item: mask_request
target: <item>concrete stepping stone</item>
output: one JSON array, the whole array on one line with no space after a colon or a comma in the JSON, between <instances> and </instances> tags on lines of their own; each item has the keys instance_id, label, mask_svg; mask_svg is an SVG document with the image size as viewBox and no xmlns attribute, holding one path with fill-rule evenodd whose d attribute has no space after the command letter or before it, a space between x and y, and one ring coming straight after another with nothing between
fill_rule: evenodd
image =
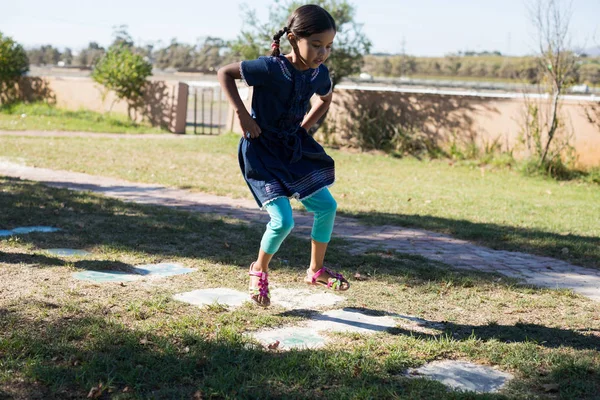
<instances>
[{"instance_id":1,"label":"concrete stepping stone","mask_svg":"<svg viewBox=\"0 0 600 400\"><path fill-rule=\"evenodd\" d=\"M507 382L513 378L512 374L498 370L494 368L461 361L446 360L442 361L436 361L415 369L409 369L406 375L415 378L424 377L438 381L455 390L470 391L481 393L491 393L496 392L502 388Z\"/></svg>"},{"instance_id":2,"label":"concrete stepping stone","mask_svg":"<svg viewBox=\"0 0 600 400\"><path fill-rule=\"evenodd\" d=\"M34 226L30 227L19 227L12 230L12 232L16 233L17 234L24 234L36 232L49 233L60 231L60 230L61 229L52 227L46 226Z\"/></svg>"},{"instance_id":3,"label":"concrete stepping stone","mask_svg":"<svg viewBox=\"0 0 600 400\"><path fill-rule=\"evenodd\" d=\"M341 301L345 300L345 298L328 292L316 292L312 290L306 289L273 288L271 291L271 303L289 309L311 309L319 307L330 307Z\"/></svg>"},{"instance_id":4,"label":"concrete stepping stone","mask_svg":"<svg viewBox=\"0 0 600 400\"><path fill-rule=\"evenodd\" d=\"M160 277L167 277L191 273L197 269L192 268L188 268L176 263L160 263L158 264L150 264L138 266L135 267L135 272L144 275L150 275Z\"/></svg>"},{"instance_id":5,"label":"concrete stepping stone","mask_svg":"<svg viewBox=\"0 0 600 400\"><path fill-rule=\"evenodd\" d=\"M216 303L233 308L241 306L244 302L249 301L249 294L239 291L227 288L214 288L210 289L201 289L179 294L176 294L172 297L176 300L199 306L211 305Z\"/></svg>"},{"instance_id":6,"label":"concrete stepping stone","mask_svg":"<svg viewBox=\"0 0 600 400\"><path fill-rule=\"evenodd\" d=\"M83 271L72 274L73 278L81 280L91 281L100 283L109 282L121 282L134 281L145 278L161 278L190 273L196 270L192 268L188 268L176 263L161 263L159 264L150 264L134 267L131 272L117 271Z\"/></svg>"},{"instance_id":7,"label":"concrete stepping stone","mask_svg":"<svg viewBox=\"0 0 600 400\"><path fill-rule=\"evenodd\" d=\"M272 305L278 305L287 309L311 309L317 307L331 306L340 301L344 300L344 298L330 293L316 293L310 290L306 289L273 288L271 291L271 299ZM233 308L241 306L246 301L250 301L248 293L225 288L215 288L211 289L201 289L175 295L174 298L198 306L214 304L215 302Z\"/></svg>"},{"instance_id":8,"label":"concrete stepping stone","mask_svg":"<svg viewBox=\"0 0 600 400\"><path fill-rule=\"evenodd\" d=\"M292 348L315 348L324 346L328 340L319 335L319 332L355 332L365 334L372 334L378 332L384 331L397 325L396 321L392 318L388 316L373 316L365 314L353 309L344 309L340 310L331 310L317 315L313 317L308 321L297 327L287 327L276 329L259 331L247 334L266 346L277 341L280 342L278 349L285 350Z\"/></svg>"},{"instance_id":9,"label":"concrete stepping stone","mask_svg":"<svg viewBox=\"0 0 600 400\"><path fill-rule=\"evenodd\" d=\"M83 271L72 274L73 278L80 280L89 281L100 283L117 282L127 282L136 281L141 279L142 275L133 274L122 271Z\"/></svg>"},{"instance_id":10,"label":"concrete stepping stone","mask_svg":"<svg viewBox=\"0 0 600 400\"><path fill-rule=\"evenodd\" d=\"M324 346L326 342L326 338L320 335L311 328L289 327L279 329L263 331L250 335L266 347L280 341L276 348L280 350L301 349L316 349Z\"/></svg>"},{"instance_id":11,"label":"concrete stepping stone","mask_svg":"<svg viewBox=\"0 0 600 400\"><path fill-rule=\"evenodd\" d=\"M12 236L18 234L26 234L34 232L39 232L48 233L60 231L61 229L47 226L33 226L31 227L18 227L14 229L10 230L0 230L0 237Z\"/></svg>"},{"instance_id":12,"label":"concrete stepping stone","mask_svg":"<svg viewBox=\"0 0 600 400\"><path fill-rule=\"evenodd\" d=\"M50 249L44 250L47 252L53 255L60 256L85 256L93 254L91 253L83 250L64 248L57 248L55 249Z\"/></svg>"},{"instance_id":13,"label":"concrete stepping stone","mask_svg":"<svg viewBox=\"0 0 600 400\"><path fill-rule=\"evenodd\" d=\"M384 331L397 326L397 322L392 317L386 316L373 316L365 314L353 309L344 309L340 310L331 310L315 316L312 319L308 324L308 328L318 331L345 332L354 332L367 334Z\"/></svg>"}]
</instances>

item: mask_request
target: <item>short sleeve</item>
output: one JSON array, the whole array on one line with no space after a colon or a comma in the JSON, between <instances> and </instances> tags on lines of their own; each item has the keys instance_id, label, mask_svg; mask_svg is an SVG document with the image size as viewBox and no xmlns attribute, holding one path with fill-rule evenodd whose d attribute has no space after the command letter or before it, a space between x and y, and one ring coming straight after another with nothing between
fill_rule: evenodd
<instances>
[{"instance_id":1,"label":"short sleeve","mask_svg":"<svg viewBox=\"0 0 600 400\"><path fill-rule=\"evenodd\" d=\"M325 96L331 93L332 89L332 81L330 77L329 72L326 68L325 71L325 78L321 80L321 85L317 88L316 93L317 95L321 96Z\"/></svg>"},{"instance_id":2,"label":"short sleeve","mask_svg":"<svg viewBox=\"0 0 600 400\"><path fill-rule=\"evenodd\" d=\"M240 73L243 81L249 86L259 86L264 84L267 82L269 75L269 69L265 57L259 57L258 59L252 60L242 61L240 64Z\"/></svg>"}]
</instances>

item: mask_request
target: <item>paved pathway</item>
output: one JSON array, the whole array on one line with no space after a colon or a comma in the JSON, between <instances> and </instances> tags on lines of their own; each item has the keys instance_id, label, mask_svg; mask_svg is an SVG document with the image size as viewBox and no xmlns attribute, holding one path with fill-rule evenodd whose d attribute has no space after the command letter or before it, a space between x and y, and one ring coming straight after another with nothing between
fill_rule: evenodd
<instances>
[{"instance_id":1,"label":"paved pathway","mask_svg":"<svg viewBox=\"0 0 600 400\"><path fill-rule=\"evenodd\" d=\"M390 226L368 227L349 217L337 217L334 235L355 243L352 253L357 254L374 247L420 255L430 259L442 261L457 268L500 273L510 277L518 278L530 284L550 288L569 288L596 301L600 301L600 271L576 266L560 260L517 252L494 250L440 234L421 230ZM17 164L0 161L0 175L15 177L36 181L56 187L85 191L90 191L129 202L167 206L191 211L225 215L250 222L267 223L269 217L265 212L258 210L254 201L197 193L155 185L130 182L123 180L72 172L22 166ZM310 214L300 212L295 215L295 233L306 236L310 233L312 218Z\"/></svg>"}]
</instances>

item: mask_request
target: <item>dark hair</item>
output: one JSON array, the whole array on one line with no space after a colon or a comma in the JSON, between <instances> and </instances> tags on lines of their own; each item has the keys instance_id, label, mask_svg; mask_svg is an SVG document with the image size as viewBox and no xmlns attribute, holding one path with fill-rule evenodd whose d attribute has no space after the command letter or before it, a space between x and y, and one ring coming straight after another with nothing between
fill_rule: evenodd
<instances>
[{"instance_id":1,"label":"dark hair","mask_svg":"<svg viewBox=\"0 0 600 400\"><path fill-rule=\"evenodd\" d=\"M280 39L285 33L290 32L294 34L297 38L303 38L332 29L336 31L336 25L334 19L326 10L319 6L310 4L302 6L295 10L288 20L287 25L273 36L273 43L277 45L273 47L272 56L279 56L280 52L279 47Z\"/></svg>"}]
</instances>

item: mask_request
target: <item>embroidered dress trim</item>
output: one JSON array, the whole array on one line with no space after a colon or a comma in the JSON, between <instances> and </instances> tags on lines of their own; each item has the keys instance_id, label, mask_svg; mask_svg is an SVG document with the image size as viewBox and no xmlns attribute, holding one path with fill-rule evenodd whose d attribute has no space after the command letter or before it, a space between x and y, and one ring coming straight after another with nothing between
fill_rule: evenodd
<instances>
[{"instance_id":1,"label":"embroidered dress trim","mask_svg":"<svg viewBox=\"0 0 600 400\"><path fill-rule=\"evenodd\" d=\"M312 75L311 80L312 83L315 80L319 73L320 69L321 68L316 68Z\"/></svg>"},{"instance_id":2,"label":"embroidered dress trim","mask_svg":"<svg viewBox=\"0 0 600 400\"><path fill-rule=\"evenodd\" d=\"M260 210L264 210L266 206L272 202L281 198L285 198L290 199L294 197L283 196L279 196L268 200L263 203L262 207L260 207Z\"/></svg>"},{"instance_id":3,"label":"embroidered dress trim","mask_svg":"<svg viewBox=\"0 0 600 400\"><path fill-rule=\"evenodd\" d=\"M325 182L329 179L333 179L335 176L334 168L327 168L329 169L315 171L304 178L298 181L291 183L284 182L285 188L276 180L265 183L265 190L267 194L280 195L284 195L288 188L288 192L299 193L299 197L305 197L301 194L311 191L311 188Z\"/></svg>"},{"instance_id":4,"label":"embroidered dress trim","mask_svg":"<svg viewBox=\"0 0 600 400\"><path fill-rule=\"evenodd\" d=\"M335 180L335 168L327 168L327 169L315 171L303 178L295 182L291 183L283 182L283 184L276 180L265 183L265 190L268 196L273 198L266 201L265 204L276 199L281 197L294 198L301 200L311 195L317 190L326 185L332 185ZM291 197L287 194L291 192Z\"/></svg>"},{"instance_id":5,"label":"embroidered dress trim","mask_svg":"<svg viewBox=\"0 0 600 400\"><path fill-rule=\"evenodd\" d=\"M286 198L290 200L293 199L300 201L308 199L316 195L325 189L327 189L331 187L335 184L335 179L331 184L324 186L310 194L300 199L297 192L291 196L279 196L275 198L270 199L264 202L262 207L260 207L260 210L264 210L267 205L276 200L280 198Z\"/></svg>"},{"instance_id":6,"label":"embroidered dress trim","mask_svg":"<svg viewBox=\"0 0 600 400\"><path fill-rule=\"evenodd\" d=\"M281 58L277 57L273 57L277 62L279 65L285 78L289 80L289 81L293 81L292 76L285 63Z\"/></svg>"},{"instance_id":7,"label":"embroidered dress trim","mask_svg":"<svg viewBox=\"0 0 600 400\"><path fill-rule=\"evenodd\" d=\"M239 71L240 71L241 79L245 84L248 88L249 86L244 75L244 73L242 67L243 62L244 61L240 62Z\"/></svg>"}]
</instances>

